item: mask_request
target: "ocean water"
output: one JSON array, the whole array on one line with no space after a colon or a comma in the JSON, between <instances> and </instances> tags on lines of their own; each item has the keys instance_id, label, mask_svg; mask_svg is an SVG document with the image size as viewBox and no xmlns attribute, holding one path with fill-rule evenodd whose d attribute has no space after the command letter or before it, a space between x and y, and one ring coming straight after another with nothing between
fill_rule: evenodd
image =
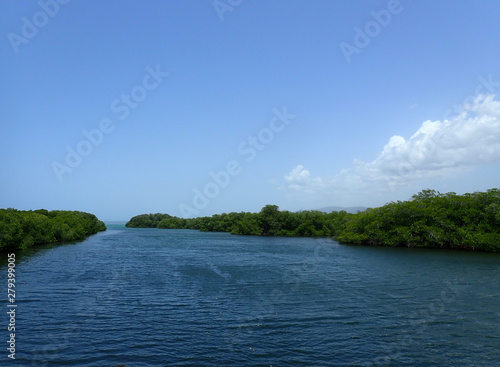
<instances>
[{"instance_id":1,"label":"ocean water","mask_svg":"<svg viewBox=\"0 0 500 367\"><path fill-rule=\"evenodd\" d=\"M496 254L414 249L400 249L345 246L326 239L236 236L224 233L205 233L188 230L132 229L113 224L108 230L77 243L46 246L16 254L16 360L9 359L5 341L0 357L0 366L62 366L99 367L123 364L128 367L163 366L498 366L500 359L500 256ZM0 270L7 288L7 256L3 255ZM2 331L3 339L8 340L8 315L4 312ZM8 305L5 291L3 304Z\"/></svg>"}]
</instances>

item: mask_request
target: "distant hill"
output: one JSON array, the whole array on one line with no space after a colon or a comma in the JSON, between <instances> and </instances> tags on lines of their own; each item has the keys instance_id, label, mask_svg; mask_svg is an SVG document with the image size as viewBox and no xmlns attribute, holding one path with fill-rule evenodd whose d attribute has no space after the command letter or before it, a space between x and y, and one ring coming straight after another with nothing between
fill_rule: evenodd
<instances>
[{"instance_id":1,"label":"distant hill","mask_svg":"<svg viewBox=\"0 0 500 367\"><path fill-rule=\"evenodd\" d=\"M338 212L343 210L347 212L347 213L351 213L355 214L359 211L363 211L367 209L367 207L360 206L352 207L329 206L328 206L316 210L327 213L334 211Z\"/></svg>"}]
</instances>

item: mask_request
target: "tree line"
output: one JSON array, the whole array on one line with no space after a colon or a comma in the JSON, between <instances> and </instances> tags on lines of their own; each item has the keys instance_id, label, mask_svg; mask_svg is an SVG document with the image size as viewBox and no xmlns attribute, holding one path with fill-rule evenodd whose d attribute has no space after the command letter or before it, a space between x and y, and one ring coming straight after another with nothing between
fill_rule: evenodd
<instances>
[{"instance_id":1,"label":"tree line","mask_svg":"<svg viewBox=\"0 0 500 367\"><path fill-rule=\"evenodd\" d=\"M450 248L489 251L500 251L500 189L491 189L484 192L476 192L472 194L459 195L451 193L442 194L434 190L425 190L413 196L412 200L401 202L392 202L381 207L367 210L354 216L346 225L338 237L340 243L392 246Z\"/></svg>"},{"instance_id":2,"label":"tree line","mask_svg":"<svg viewBox=\"0 0 500 367\"><path fill-rule=\"evenodd\" d=\"M126 227L172 229L194 229L203 231L227 232L239 235L259 235L321 237L329 237L346 244L381 246L447 248L500 252L500 189L491 189L484 192L460 195L453 193L442 194L434 190L424 190L407 201L391 202L381 207L367 210L353 214L342 211L327 213L316 211L302 211L298 212L282 211L275 205L265 205L259 213L237 212L218 214L209 217L202 217L185 219L165 214L144 214L133 217L126 225Z\"/></svg>"},{"instance_id":3,"label":"tree line","mask_svg":"<svg viewBox=\"0 0 500 367\"><path fill-rule=\"evenodd\" d=\"M321 237L334 237L338 235L338 230L345 221L352 215L344 211L328 213L317 211L304 211L300 212L280 211L277 205L266 205L259 213L241 212L236 212L217 214L210 217L202 217L185 219L165 214L144 214L136 216L126 223L126 227L145 228L176 229L192 229L213 232L228 232L241 235L265 235L288 236Z\"/></svg>"},{"instance_id":4,"label":"tree line","mask_svg":"<svg viewBox=\"0 0 500 367\"><path fill-rule=\"evenodd\" d=\"M67 241L72 241L81 240L89 235L106 230L106 225L93 214L77 211L65 211L57 210L49 211L44 209L24 211L10 208L8 209L0 209L0 251L8 251L24 249L36 245Z\"/></svg>"}]
</instances>

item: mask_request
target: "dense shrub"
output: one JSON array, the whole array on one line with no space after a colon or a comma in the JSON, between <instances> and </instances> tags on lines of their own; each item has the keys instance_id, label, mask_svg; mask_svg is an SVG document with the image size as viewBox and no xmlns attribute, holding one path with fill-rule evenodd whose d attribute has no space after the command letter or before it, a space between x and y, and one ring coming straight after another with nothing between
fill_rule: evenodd
<instances>
[{"instance_id":1,"label":"dense shrub","mask_svg":"<svg viewBox=\"0 0 500 367\"><path fill-rule=\"evenodd\" d=\"M71 241L80 240L91 234L106 230L105 224L92 214L76 211L48 211L44 209L29 211L22 211L8 208L10 209L0 209L0 251L7 251L21 249L36 245L64 241Z\"/></svg>"},{"instance_id":2,"label":"dense shrub","mask_svg":"<svg viewBox=\"0 0 500 367\"><path fill-rule=\"evenodd\" d=\"M174 217L167 214L144 214L132 218L126 225L132 227L148 227L228 232L241 235L265 235L319 237L332 237L342 243L381 246L427 247L438 248L451 248L488 251L500 251L500 190L492 189L485 192L460 195L453 193L442 194L433 190L425 190L413 196L411 200L392 202L381 207L351 214L344 211L327 213L316 211L304 211L298 212L280 211L277 205L267 205L258 213L236 212L219 214L208 217L185 219Z\"/></svg>"}]
</instances>

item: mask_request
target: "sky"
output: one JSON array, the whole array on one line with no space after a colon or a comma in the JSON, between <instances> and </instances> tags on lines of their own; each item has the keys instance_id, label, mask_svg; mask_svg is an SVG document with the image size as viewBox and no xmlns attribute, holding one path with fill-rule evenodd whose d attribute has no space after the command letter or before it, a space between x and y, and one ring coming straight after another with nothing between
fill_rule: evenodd
<instances>
[{"instance_id":1,"label":"sky","mask_svg":"<svg viewBox=\"0 0 500 367\"><path fill-rule=\"evenodd\" d=\"M392 201L405 200L425 188L460 194L500 187L500 61L499 34L500 1L411 1L185 0L181 1L5 0L0 2L0 60L1 72L0 105L0 208L78 210L93 213L103 220L127 220L137 214L159 212L187 218L234 211L259 211L265 204L276 204L283 210L317 209L328 206L380 206Z\"/></svg>"}]
</instances>

